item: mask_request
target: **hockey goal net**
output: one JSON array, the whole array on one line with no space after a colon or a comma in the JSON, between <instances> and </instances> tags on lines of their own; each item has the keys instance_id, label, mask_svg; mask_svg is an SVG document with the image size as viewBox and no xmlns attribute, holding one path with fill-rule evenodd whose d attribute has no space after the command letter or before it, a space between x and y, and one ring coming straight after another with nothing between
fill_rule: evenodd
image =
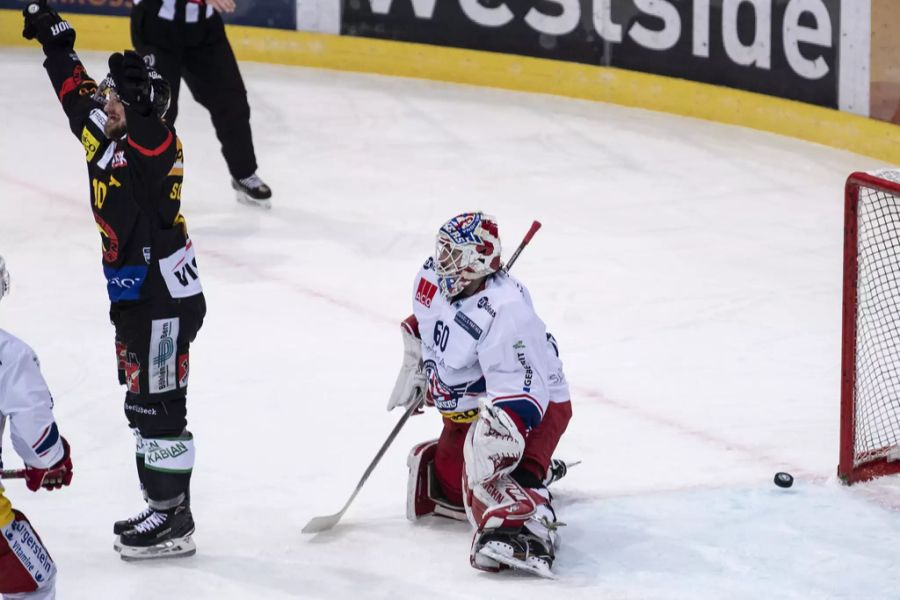
<instances>
[{"instance_id":1,"label":"hockey goal net","mask_svg":"<svg viewBox=\"0 0 900 600\"><path fill-rule=\"evenodd\" d=\"M900 170L851 174L845 186L845 213L840 454L838 474L848 484L900 472Z\"/></svg>"}]
</instances>

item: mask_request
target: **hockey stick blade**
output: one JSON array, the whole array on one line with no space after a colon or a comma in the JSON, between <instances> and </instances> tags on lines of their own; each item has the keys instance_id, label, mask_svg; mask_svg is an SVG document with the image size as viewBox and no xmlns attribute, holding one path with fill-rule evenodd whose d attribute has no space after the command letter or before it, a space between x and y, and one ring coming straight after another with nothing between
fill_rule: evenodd
<instances>
[{"instance_id":1,"label":"hockey stick blade","mask_svg":"<svg viewBox=\"0 0 900 600\"><path fill-rule=\"evenodd\" d=\"M395 426L364 473L350 497L340 511L334 514L314 517L302 528L301 533L308 534L316 534L332 529L341 519L395 438L409 417L419 409L423 401L421 397L417 402L413 402L407 409Z\"/></svg>"}]
</instances>

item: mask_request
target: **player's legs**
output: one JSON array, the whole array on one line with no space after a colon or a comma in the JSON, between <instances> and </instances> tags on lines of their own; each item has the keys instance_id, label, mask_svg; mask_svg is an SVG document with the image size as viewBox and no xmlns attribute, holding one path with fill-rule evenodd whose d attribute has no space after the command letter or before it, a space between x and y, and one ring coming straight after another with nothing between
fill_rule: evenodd
<instances>
[{"instance_id":1,"label":"player's legs","mask_svg":"<svg viewBox=\"0 0 900 600\"><path fill-rule=\"evenodd\" d=\"M436 477L446 499L455 505L463 506L463 493L462 478L464 462L463 457L463 446L470 423L455 423L444 417L443 421L444 425L437 446L434 463Z\"/></svg>"},{"instance_id":2,"label":"player's legs","mask_svg":"<svg viewBox=\"0 0 900 600\"><path fill-rule=\"evenodd\" d=\"M209 111L218 138L222 146L222 152L232 177L238 180L246 178L256 173L257 167L250 124L250 109L247 99L247 93L232 49L227 39L221 18L214 14L204 25L208 31L199 45L184 48L183 76L194 98Z\"/></svg>"},{"instance_id":3,"label":"player's legs","mask_svg":"<svg viewBox=\"0 0 900 600\"><path fill-rule=\"evenodd\" d=\"M540 424L528 433L523 457L513 476L518 481L526 487L541 487L544 480L554 452L572 416L571 401L550 403Z\"/></svg>"},{"instance_id":4,"label":"player's legs","mask_svg":"<svg viewBox=\"0 0 900 600\"><path fill-rule=\"evenodd\" d=\"M0 490L0 569L0 593L5 600L53 600L55 596L55 564L40 539L23 513L12 508L9 502Z\"/></svg>"},{"instance_id":5,"label":"player's legs","mask_svg":"<svg viewBox=\"0 0 900 600\"><path fill-rule=\"evenodd\" d=\"M200 327L205 309L202 296L177 303L177 316L172 316L173 305L138 307L119 312L114 318L120 354L125 353L124 371L127 388L125 404L126 417L136 439L136 465L147 508L133 518L117 522L113 531L121 536L117 548L124 558L149 558L194 553L193 543L188 537L193 531L194 525L190 507L190 482L194 460L193 435L187 430L186 401L189 370L189 346ZM182 546L162 546L175 538ZM150 554L148 547L157 551Z\"/></svg>"}]
</instances>

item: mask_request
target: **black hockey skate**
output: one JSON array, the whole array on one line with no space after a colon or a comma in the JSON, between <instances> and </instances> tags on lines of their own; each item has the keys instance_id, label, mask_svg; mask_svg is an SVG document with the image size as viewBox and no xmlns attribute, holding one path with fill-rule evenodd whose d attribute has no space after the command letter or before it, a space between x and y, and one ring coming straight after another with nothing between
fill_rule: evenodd
<instances>
[{"instance_id":1,"label":"black hockey skate","mask_svg":"<svg viewBox=\"0 0 900 600\"><path fill-rule=\"evenodd\" d=\"M476 554L494 561L505 567L534 574L544 578L556 579L551 569L555 556L553 548L551 544L523 529L518 532L509 532L497 531L486 533L479 541L480 547Z\"/></svg>"},{"instance_id":2,"label":"black hockey skate","mask_svg":"<svg viewBox=\"0 0 900 600\"><path fill-rule=\"evenodd\" d=\"M154 511L148 505L139 513L129 518L115 522L113 530L115 535L119 535L133 528L148 518Z\"/></svg>"},{"instance_id":3,"label":"black hockey skate","mask_svg":"<svg viewBox=\"0 0 900 600\"><path fill-rule=\"evenodd\" d=\"M270 199L272 194L270 187L266 184L255 174L248 177L240 179L232 179L232 187L237 193L237 201L245 205L267 209L271 209L271 203Z\"/></svg>"},{"instance_id":4,"label":"black hockey skate","mask_svg":"<svg viewBox=\"0 0 900 600\"><path fill-rule=\"evenodd\" d=\"M568 468L578 465L582 461L576 461L571 463L567 463L562 460L553 458L551 461L542 485L547 486L567 476Z\"/></svg>"},{"instance_id":5,"label":"black hockey skate","mask_svg":"<svg viewBox=\"0 0 900 600\"><path fill-rule=\"evenodd\" d=\"M115 550L120 553L122 559L128 561L191 556L197 551L191 536L196 528L189 507L182 505L174 509L163 511L153 510L145 520L121 534L114 546Z\"/></svg>"}]
</instances>

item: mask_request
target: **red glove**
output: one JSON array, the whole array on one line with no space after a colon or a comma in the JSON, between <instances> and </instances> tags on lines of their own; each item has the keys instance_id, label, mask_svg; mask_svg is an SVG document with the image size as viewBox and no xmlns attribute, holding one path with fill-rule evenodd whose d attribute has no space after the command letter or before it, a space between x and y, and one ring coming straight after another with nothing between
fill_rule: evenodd
<instances>
[{"instance_id":1,"label":"red glove","mask_svg":"<svg viewBox=\"0 0 900 600\"><path fill-rule=\"evenodd\" d=\"M73 467L70 455L70 446L65 438L61 438L64 450L64 454L63 458L50 468L42 469L29 466L26 465L25 472L26 486L32 491L37 491L42 487L51 491L62 487L70 485L73 473Z\"/></svg>"}]
</instances>

